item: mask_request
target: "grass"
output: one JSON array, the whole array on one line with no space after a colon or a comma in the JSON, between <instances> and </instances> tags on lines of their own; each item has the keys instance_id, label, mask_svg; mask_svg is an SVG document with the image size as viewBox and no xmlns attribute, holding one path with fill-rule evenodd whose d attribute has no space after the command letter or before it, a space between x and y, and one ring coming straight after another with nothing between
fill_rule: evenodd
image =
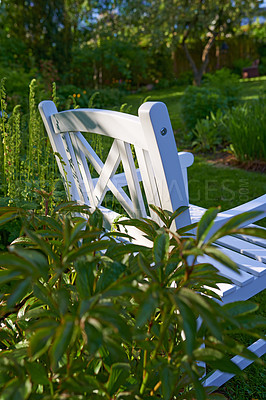
<instances>
[{"instance_id":1,"label":"grass","mask_svg":"<svg viewBox=\"0 0 266 400\"><path fill-rule=\"evenodd\" d=\"M245 101L257 99L258 97L259 96L263 94L265 97L266 93L266 75L265 77L261 77L261 79L259 80L250 80L252 79L246 80L240 80L241 86L241 100Z\"/></svg>"},{"instance_id":2,"label":"grass","mask_svg":"<svg viewBox=\"0 0 266 400\"><path fill-rule=\"evenodd\" d=\"M220 204L222 211L242 204L266 193L266 178L265 174L242 170L237 168L231 168L227 166L219 166L210 164L206 158L201 156L196 156L193 164L188 170L188 176L190 200L191 203L207 208Z\"/></svg>"},{"instance_id":3,"label":"grass","mask_svg":"<svg viewBox=\"0 0 266 400\"><path fill-rule=\"evenodd\" d=\"M266 175L261 173L252 172L226 166L222 166L212 165L209 161L207 156L196 155L194 163L188 170L189 183L190 203L198 205L207 208L220 204L222 211L244 203L266 193ZM260 365L252 364L245 371L244 377L235 377L219 388L219 392L224 394L230 400L266 400L266 369ZM189 145L184 139L184 126L180 116L180 105L179 101L184 91L185 87L181 87L134 94L126 97L125 102L132 105L132 113L137 114L137 110L147 96L150 96L148 101L162 101L167 105L170 117L176 138L178 150L182 150ZM258 98L262 92L265 96L266 90L266 77L265 79L245 81L241 81L241 101L245 101ZM259 315L266 316L266 290L251 298L253 302L260 304ZM261 225L266 227L266 218L259 222ZM251 344L245 341L243 341L247 345Z\"/></svg>"}]
</instances>

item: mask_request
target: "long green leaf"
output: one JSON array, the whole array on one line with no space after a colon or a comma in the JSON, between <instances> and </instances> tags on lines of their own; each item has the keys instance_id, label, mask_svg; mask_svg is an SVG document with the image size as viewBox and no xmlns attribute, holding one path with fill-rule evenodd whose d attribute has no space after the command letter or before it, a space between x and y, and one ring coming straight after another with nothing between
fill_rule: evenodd
<instances>
[{"instance_id":1,"label":"long green leaf","mask_svg":"<svg viewBox=\"0 0 266 400\"><path fill-rule=\"evenodd\" d=\"M162 263L166 261L168 257L169 245L169 235L165 233L158 235L155 239L153 249L153 255L155 263Z\"/></svg>"},{"instance_id":2,"label":"long green leaf","mask_svg":"<svg viewBox=\"0 0 266 400\"><path fill-rule=\"evenodd\" d=\"M53 260L58 263L60 262L60 260L58 256L53 250L49 243L42 238L38 235L34 233L34 232L27 229L25 229L25 231L28 236L43 252Z\"/></svg>"},{"instance_id":3,"label":"long green leaf","mask_svg":"<svg viewBox=\"0 0 266 400\"><path fill-rule=\"evenodd\" d=\"M51 344L53 335L54 335L55 329L53 325L48 326L50 327L46 327L38 329L31 338L29 344L30 359L33 361L37 359L49 349Z\"/></svg>"},{"instance_id":4,"label":"long green leaf","mask_svg":"<svg viewBox=\"0 0 266 400\"><path fill-rule=\"evenodd\" d=\"M236 230L240 229L241 225L246 223L247 224L252 218L257 217L262 213L258 211L251 211L249 212L245 212L237 215L231 218L209 238L208 239L208 243L214 242L218 239L222 237L231 233L235 233Z\"/></svg>"},{"instance_id":5,"label":"long green leaf","mask_svg":"<svg viewBox=\"0 0 266 400\"><path fill-rule=\"evenodd\" d=\"M19 303L31 289L31 280L30 276L19 283L14 289L13 293L8 297L7 302L7 306L11 308L17 303Z\"/></svg>"},{"instance_id":6,"label":"long green leaf","mask_svg":"<svg viewBox=\"0 0 266 400\"><path fill-rule=\"evenodd\" d=\"M9 222L17 218L18 216L19 218L19 214L17 212L13 211L14 212L11 211L7 212L6 213L1 215L0 218L0 226L3 225L4 225Z\"/></svg>"},{"instance_id":7,"label":"long green leaf","mask_svg":"<svg viewBox=\"0 0 266 400\"><path fill-rule=\"evenodd\" d=\"M66 351L71 341L73 333L74 327L74 320L71 318L65 318L60 326L56 329L55 336L55 340L54 340L50 349L49 352L51 359L53 369L57 369L58 363L61 359Z\"/></svg>"},{"instance_id":8,"label":"long green leaf","mask_svg":"<svg viewBox=\"0 0 266 400\"><path fill-rule=\"evenodd\" d=\"M211 209L207 210L201 218L198 224L197 237L198 245L201 246L204 242L210 230L219 211L219 209L217 208L209 208Z\"/></svg>"},{"instance_id":9,"label":"long green leaf","mask_svg":"<svg viewBox=\"0 0 266 400\"><path fill-rule=\"evenodd\" d=\"M158 306L158 298L156 294L155 288L151 288L143 297L142 301L139 307L136 318L136 326L138 327L142 327L151 318L155 311Z\"/></svg>"},{"instance_id":10,"label":"long green leaf","mask_svg":"<svg viewBox=\"0 0 266 400\"><path fill-rule=\"evenodd\" d=\"M110 375L106 385L108 392L111 396L116 392L118 391L120 387L124 384L130 373L130 365L126 363L116 363L112 365Z\"/></svg>"},{"instance_id":11,"label":"long green leaf","mask_svg":"<svg viewBox=\"0 0 266 400\"><path fill-rule=\"evenodd\" d=\"M167 226L169 229L171 225L174 220L175 219L189 208L188 206L182 206L180 207L172 213L172 214L168 222L167 221Z\"/></svg>"},{"instance_id":12,"label":"long green leaf","mask_svg":"<svg viewBox=\"0 0 266 400\"><path fill-rule=\"evenodd\" d=\"M206 246L204 250L204 251L206 254L207 255L218 261L224 265L228 267L236 272L240 273L239 266L238 268L237 264L233 261L225 254L220 250L217 248L213 246Z\"/></svg>"},{"instance_id":13,"label":"long green leaf","mask_svg":"<svg viewBox=\"0 0 266 400\"><path fill-rule=\"evenodd\" d=\"M172 397L176 384L176 375L174 372L173 368L168 364L163 367L163 368L160 374L162 385L162 389L163 399L166 400L170 400Z\"/></svg>"},{"instance_id":14,"label":"long green leaf","mask_svg":"<svg viewBox=\"0 0 266 400\"><path fill-rule=\"evenodd\" d=\"M183 327L185 334L186 339L185 341L186 351L189 356L191 356L195 347L196 340L197 326L196 317L193 312L191 308L186 304L183 302L181 298L176 296L175 298L182 318Z\"/></svg>"},{"instance_id":15,"label":"long green leaf","mask_svg":"<svg viewBox=\"0 0 266 400\"><path fill-rule=\"evenodd\" d=\"M258 237L261 238L266 239L266 229L264 229L257 227L256 228L250 227L244 227L246 228L241 228L237 229L236 234L241 234L245 235Z\"/></svg>"}]
</instances>

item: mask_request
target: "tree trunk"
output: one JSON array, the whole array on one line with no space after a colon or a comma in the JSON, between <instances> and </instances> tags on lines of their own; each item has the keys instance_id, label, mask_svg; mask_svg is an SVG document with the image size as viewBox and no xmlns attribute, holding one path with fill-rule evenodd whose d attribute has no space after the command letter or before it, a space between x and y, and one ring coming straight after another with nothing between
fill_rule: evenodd
<instances>
[{"instance_id":1,"label":"tree trunk","mask_svg":"<svg viewBox=\"0 0 266 400\"><path fill-rule=\"evenodd\" d=\"M200 86L202 75L198 69L188 49L187 45L185 41L184 40L182 44L187 58L193 71L194 77L193 85Z\"/></svg>"},{"instance_id":2,"label":"tree trunk","mask_svg":"<svg viewBox=\"0 0 266 400\"><path fill-rule=\"evenodd\" d=\"M209 53L213 45L218 34L218 32L214 32L209 39L203 50L202 55L202 62L200 68L197 68L197 67L190 53L186 44L186 39L185 41L184 39L182 44L187 58L190 64L194 74L194 80L193 84L197 85L195 86L200 86L203 74L206 72L206 69L209 62Z\"/></svg>"},{"instance_id":3,"label":"tree trunk","mask_svg":"<svg viewBox=\"0 0 266 400\"><path fill-rule=\"evenodd\" d=\"M178 73L178 66L176 56L176 52L173 48L172 53L172 57L173 67L173 71L174 77L177 77Z\"/></svg>"}]
</instances>

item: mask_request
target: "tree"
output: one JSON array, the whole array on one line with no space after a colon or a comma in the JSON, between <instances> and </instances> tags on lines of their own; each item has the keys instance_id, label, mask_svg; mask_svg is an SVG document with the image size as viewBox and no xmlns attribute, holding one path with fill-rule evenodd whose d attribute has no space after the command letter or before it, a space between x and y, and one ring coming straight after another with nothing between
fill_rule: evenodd
<instances>
[{"instance_id":1,"label":"tree","mask_svg":"<svg viewBox=\"0 0 266 400\"><path fill-rule=\"evenodd\" d=\"M143 2L142 0L136 1L128 0L123 3L123 10L127 19L127 23L133 24L142 25L142 32L149 36L152 43L163 43L171 49L173 56L176 49L177 45L181 44L192 69L194 74L194 81L196 85L200 85L202 77L206 70L209 60L209 53L219 35L224 36L234 32L235 27L240 25L242 20L246 18L252 19L252 17L258 14L259 6L261 0L194 0L150 0ZM194 42L200 40L202 44L201 62L197 64L192 55L190 49L190 45Z\"/></svg>"},{"instance_id":2,"label":"tree","mask_svg":"<svg viewBox=\"0 0 266 400\"><path fill-rule=\"evenodd\" d=\"M1 5L0 20L4 27L5 37L10 40L18 40L23 42L28 50L24 56L28 61L31 56L33 64L39 65L41 60L51 60L60 72L64 72L71 60L72 48L74 41L77 40L77 32L79 28L80 21L90 12L90 6L87 1L79 0L49 0L45 1L13 0L2 0ZM28 65L32 64L28 62Z\"/></svg>"},{"instance_id":3,"label":"tree","mask_svg":"<svg viewBox=\"0 0 266 400\"><path fill-rule=\"evenodd\" d=\"M194 80L196 85L200 85L202 77L206 70L209 60L209 53L215 42L216 38L220 35L224 36L228 33L233 33L235 25L240 25L244 17L251 18L258 10L260 1L240 0L233 1L229 0L199 0L196 2L190 0L189 17L184 19L185 22L182 27L181 42L188 60L194 73ZM201 60L201 65L197 66L191 55L188 45L189 37L194 38L199 35L203 42L203 48Z\"/></svg>"}]
</instances>

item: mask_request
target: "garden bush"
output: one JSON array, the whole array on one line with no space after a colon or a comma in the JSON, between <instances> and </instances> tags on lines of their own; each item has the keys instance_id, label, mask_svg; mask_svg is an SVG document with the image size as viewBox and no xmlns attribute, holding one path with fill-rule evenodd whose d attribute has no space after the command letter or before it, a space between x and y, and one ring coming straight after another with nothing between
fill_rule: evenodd
<instances>
[{"instance_id":1,"label":"garden bush","mask_svg":"<svg viewBox=\"0 0 266 400\"><path fill-rule=\"evenodd\" d=\"M188 130L192 130L196 126L197 121L205 118L210 115L211 112L216 113L220 109L224 111L228 108L228 104L227 99L221 92L219 88L190 86L186 88L186 89L181 99L181 114L184 121Z\"/></svg>"},{"instance_id":2,"label":"garden bush","mask_svg":"<svg viewBox=\"0 0 266 400\"><path fill-rule=\"evenodd\" d=\"M238 75L232 73L229 69L224 68L215 72L214 74L205 74L203 80L201 87L189 86L185 91L181 101L181 111L182 117L188 129L191 130L196 126L197 121L210 117L211 111L214 115L219 110L224 112L239 102L240 86Z\"/></svg>"},{"instance_id":3,"label":"garden bush","mask_svg":"<svg viewBox=\"0 0 266 400\"><path fill-rule=\"evenodd\" d=\"M243 105L233 108L228 115L228 117L226 126L228 134L230 138L231 145L231 149L238 160L243 161L261 160L266 161L266 115L265 111L266 101L262 97L260 100L252 101Z\"/></svg>"},{"instance_id":4,"label":"garden bush","mask_svg":"<svg viewBox=\"0 0 266 400\"><path fill-rule=\"evenodd\" d=\"M207 115L206 119L198 120L195 127L192 132L193 138L192 146L195 146L195 150L206 151L215 151L218 146L224 145L228 143L228 139L225 134L226 130L225 127L227 115L222 113L223 112L219 109L215 115L212 111L208 117Z\"/></svg>"},{"instance_id":5,"label":"garden bush","mask_svg":"<svg viewBox=\"0 0 266 400\"><path fill-rule=\"evenodd\" d=\"M233 69L232 69L234 74L238 75L239 78L242 78L242 72L243 68L250 67L252 65L252 61L250 59L246 58L240 58L233 61Z\"/></svg>"},{"instance_id":6,"label":"garden bush","mask_svg":"<svg viewBox=\"0 0 266 400\"><path fill-rule=\"evenodd\" d=\"M5 80L5 86L8 96L8 107L7 112L11 113L13 109L16 105L20 104L23 111L25 112L28 108L28 93L29 87L28 82L30 82L34 75L34 71L26 73L22 67L18 68L8 69L10 68L4 68L0 66L0 81Z\"/></svg>"},{"instance_id":7,"label":"garden bush","mask_svg":"<svg viewBox=\"0 0 266 400\"><path fill-rule=\"evenodd\" d=\"M213 74L208 73L204 75L203 86L209 88L214 88L219 89L221 93L226 99L228 106L231 107L237 103L239 99L240 90L240 86L239 77L227 68L223 68L218 70Z\"/></svg>"},{"instance_id":8,"label":"garden bush","mask_svg":"<svg viewBox=\"0 0 266 400\"><path fill-rule=\"evenodd\" d=\"M211 243L216 238L236 231L239 222L243 222L243 216L237 217L206 242L205 238L219 210L209 209L199 223L196 238L188 235L191 225L176 232L171 232L170 227L172 221L183 209L178 210L173 214L154 207L154 211L159 215L164 223L162 227L150 220L127 220L124 224L137 226L150 238L153 247L136 246L127 241L121 242L114 232L108 233L102 229L102 214L97 210L91 214L87 208L70 203L60 205L50 214L39 215L20 209L9 207L0 209L0 224L8 223L17 218L23 219L23 229L20 237L12 243L7 253L0 254L1 331L0 338L0 395L3 400L38 399L47 400L67 398L72 399L190 399L223 399L222 395L208 394L209 389L202 386L202 370L198 361L208 362L209 367L232 373L240 373L235 364L230 361L231 354L240 354L254 358L242 345L232 338L231 332L249 333L246 327L252 326L252 335L262 336L261 330L264 320L253 315L256 305L246 301L223 306L214 300L218 295L212 290L218 282L227 282L226 278L219 276L211 264L195 264L196 255L207 254L234 269L237 267ZM249 229L246 233L259 235L259 230ZM87 215L86 219L72 215L78 212ZM200 327L197 322L199 317L203 320Z\"/></svg>"}]
</instances>

